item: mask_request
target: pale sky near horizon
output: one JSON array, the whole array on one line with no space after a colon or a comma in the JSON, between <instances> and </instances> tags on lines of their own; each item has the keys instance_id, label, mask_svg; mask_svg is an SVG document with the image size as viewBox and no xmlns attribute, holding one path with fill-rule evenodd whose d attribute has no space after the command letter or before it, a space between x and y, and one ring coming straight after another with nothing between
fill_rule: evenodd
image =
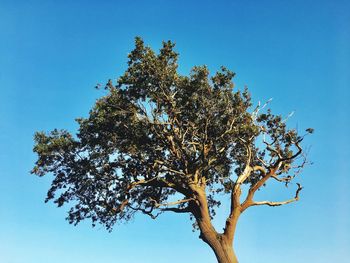
<instances>
[{"instance_id":1,"label":"pale sky near horizon","mask_svg":"<svg viewBox=\"0 0 350 263\"><path fill-rule=\"evenodd\" d=\"M198 232L193 232L187 215L165 214L155 221L141 215L128 224L116 225L113 232L109 233L100 226L92 228L89 221L75 227L65 222L66 210L43 202L52 177L37 178L29 173L36 159L32 150L34 132L40 130L48 131L56 127L76 131L75 118L87 115L94 102L102 93L92 88L98 83L105 83L109 78L116 79L126 68L127 54L132 50L135 36L141 36L148 45L158 50L162 40L174 40L179 54L180 73L187 74L192 66L206 64L212 73L223 65L237 73L235 80L237 88L249 87L254 103L274 97L271 106L275 113L287 114L296 111L288 124L301 130L313 126L315 134L305 139L305 145L312 147L308 158L315 163L307 167L298 179L304 187L300 201L286 206L273 208L267 207L251 208L240 218L234 246L241 263L288 263L327 262L347 263L350 257L350 215L349 140L350 120L349 116L350 82L350 1L163 1L159 0L141 1L52 1L16 1L0 0L0 263L7 263L120 263L163 263L194 262L209 263L216 262L213 252L198 237ZM291 189L266 188L260 194L261 198L280 200L294 194ZM220 209L215 224L219 229L223 226L228 207L226 203Z\"/></svg>"}]
</instances>

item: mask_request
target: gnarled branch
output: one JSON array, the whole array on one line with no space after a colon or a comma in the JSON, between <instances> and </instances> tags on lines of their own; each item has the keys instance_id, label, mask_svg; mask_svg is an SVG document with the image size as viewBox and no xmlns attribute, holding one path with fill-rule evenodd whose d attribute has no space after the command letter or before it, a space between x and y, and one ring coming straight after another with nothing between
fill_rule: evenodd
<instances>
[{"instance_id":1,"label":"gnarled branch","mask_svg":"<svg viewBox=\"0 0 350 263\"><path fill-rule=\"evenodd\" d=\"M243 211L249 207L252 206L264 205L273 206L279 206L291 203L299 200L299 195L300 191L304 188L298 183L297 184L298 188L297 189L294 198L288 199L290 200L276 202L270 201L254 201L247 203L243 206L242 207L242 211Z\"/></svg>"}]
</instances>

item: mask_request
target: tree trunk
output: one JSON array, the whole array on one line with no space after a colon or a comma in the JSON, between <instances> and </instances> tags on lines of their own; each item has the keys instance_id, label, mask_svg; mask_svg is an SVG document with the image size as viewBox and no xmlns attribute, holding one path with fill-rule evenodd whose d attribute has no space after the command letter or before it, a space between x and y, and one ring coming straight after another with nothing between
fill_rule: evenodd
<instances>
[{"instance_id":1,"label":"tree trunk","mask_svg":"<svg viewBox=\"0 0 350 263\"><path fill-rule=\"evenodd\" d=\"M200 238L211 247L214 252L219 263L238 263L236 256L233 249L233 239L235 230L239 215L240 215L239 210L236 210L236 213L233 214L232 218L227 220L225 230L223 234L219 234L215 229L211 223L211 219L209 214L208 205L204 189L196 189L195 193L199 202L198 206L193 203L191 203L193 210L195 216L200 230Z\"/></svg>"},{"instance_id":2,"label":"tree trunk","mask_svg":"<svg viewBox=\"0 0 350 263\"><path fill-rule=\"evenodd\" d=\"M215 251L214 249L214 252L217 258L218 262L219 263L238 263L238 261L235 254L232 246L228 246L224 244L223 244L221 248L220 248Z\"/></svg>"},{"instance_id":3,"label":"tree trunk","mask_svg":"<svg viewBox=\"0 0 350 263\"><path fill-rule=\"evenodd\" d=\"M218 261L218 263L238 263L238 261L234 252L232 243L226 241L224 237L220 234L212 238L209 238L212 240L204 240L212 249L213 250Z\"/></svg>"},{"instance_id":4,"label":"tree trunk","mask_svg":"<svg viewBox=\"0 0 350 263\"><path fill-rule=\"evenodd\" d=\"M232 236L228 235L222 234L217 233L212 224L210 220L201 218L201 219L197 221L201 232L200 238L211 247L216 256L218 263L237 263L238 261L234 252L233 247L233 236L235 232L231 232ZM237 222L236 220L232 222L234 224L232 230L233 231Z\"/></svg>"}]
</instances>

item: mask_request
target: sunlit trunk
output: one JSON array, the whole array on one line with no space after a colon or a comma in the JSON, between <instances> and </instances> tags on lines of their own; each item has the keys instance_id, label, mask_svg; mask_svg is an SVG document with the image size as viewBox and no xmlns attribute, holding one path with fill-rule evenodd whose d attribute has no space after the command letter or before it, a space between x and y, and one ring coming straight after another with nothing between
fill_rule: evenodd
<instances>
[{"instance_id":1,"label":"sunlit trunk","mask_svg":"<svg viewBox=\"0 0 350 263\"><path fill-rule=\"evenodd\" d=\"M214 252L218 261L218 263L237 263L238 261L234 252L232 244L225 241L226 240L220 239L216 241L218 242L214 242L214 244L210 244L210 245Z\"/></svg>"},{"instance_id":2,"label":"sunlit trunk","mask_svg":"<svg viewBox=\"0 0 350 263\"><path fill-rule=\"evenodd\" d=\"M219 234L212 225L211 220L208 209L207 198L206 200L205 192L197 189L196 190L197 197L199 201L198 209L195 214L200 231L200 238L211 247L214 252L219 263L237 263L238 261L234 252L233 247L233 238L237 222L240 215L239 209L237 213L233 213L232 218L226 222L226 226L224 234Z\"/></svg>"},{"instance_id":3,"label":"sunlit trunk","mask_svg":"<svg viewBox=\"0 0 350 263\"><path fill-rule=\"evenodd\" d=\"M236 219L231 222L230 228L231 232L226 234L221 234L217 233L209 220L202 219L197 221L200 229L201 235L200 233L200 238L211 247L214 252L219 263L237 263L238 261L234 252L233 245L233 238L234 232L238 218L238 214Z\"/></svg>"}]
</instances>

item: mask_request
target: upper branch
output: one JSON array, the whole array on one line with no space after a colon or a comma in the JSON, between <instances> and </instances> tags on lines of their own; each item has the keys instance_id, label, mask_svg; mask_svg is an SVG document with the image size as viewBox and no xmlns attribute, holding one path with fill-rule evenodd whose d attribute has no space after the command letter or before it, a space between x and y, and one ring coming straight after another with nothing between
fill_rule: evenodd
<instances>
[{"instance_id":1,"label":"upper branch","mask_svg":"<svg viewBox=\"0 0 350 263\"><path fill-rule=\"evenodd\" d=\"M251 202L248 206L244 206L243 209L245 209L249 207L250 206L264 205L273 206L280 206L286 204L290 204L288 203L294 202L299 200L299 195L300 191L304 188L298 183L297 182L298 187L295 194L294 198L289 199L289 200L277 202L269 201L255 201Z\"/></svg>"},{"instance_id":2,"label":"upper branch","mask_svg":"<svg viewBox=\"0 0 350 263\"><path fill-rule=\"evenodd\" d=\"M247 160L243 172L237 179L232 190L231 195L231 207L229 216L227 220L226 221L226 225L224 231L224 235L229 239L233 239L233 237L235 229L235 222L238 220L237 213L239 214L241 209L240 197L242 192L241 187L241 186L247 179L250 176L253 169L250 165L252 154L250 146L246 146L247 150Z\"/></svg>"},{"instance_id":3,"label":"upper branch","mask_svg":"<svg viewBox=\"0 0 350 263\"><path fill-rule=\"evenodd\" d=\"M243 211L250 206L253 201L253 198L255 193L261 186L265 184L268 179L275 175L275 173L278 169L280 165L278 165L278 166L271 169L270 170L269 172L263 174L262 178L253 185L250 188L248 192L247 196L245 200L242 204L241 209Z\"/></svg>"}]
</instances>

